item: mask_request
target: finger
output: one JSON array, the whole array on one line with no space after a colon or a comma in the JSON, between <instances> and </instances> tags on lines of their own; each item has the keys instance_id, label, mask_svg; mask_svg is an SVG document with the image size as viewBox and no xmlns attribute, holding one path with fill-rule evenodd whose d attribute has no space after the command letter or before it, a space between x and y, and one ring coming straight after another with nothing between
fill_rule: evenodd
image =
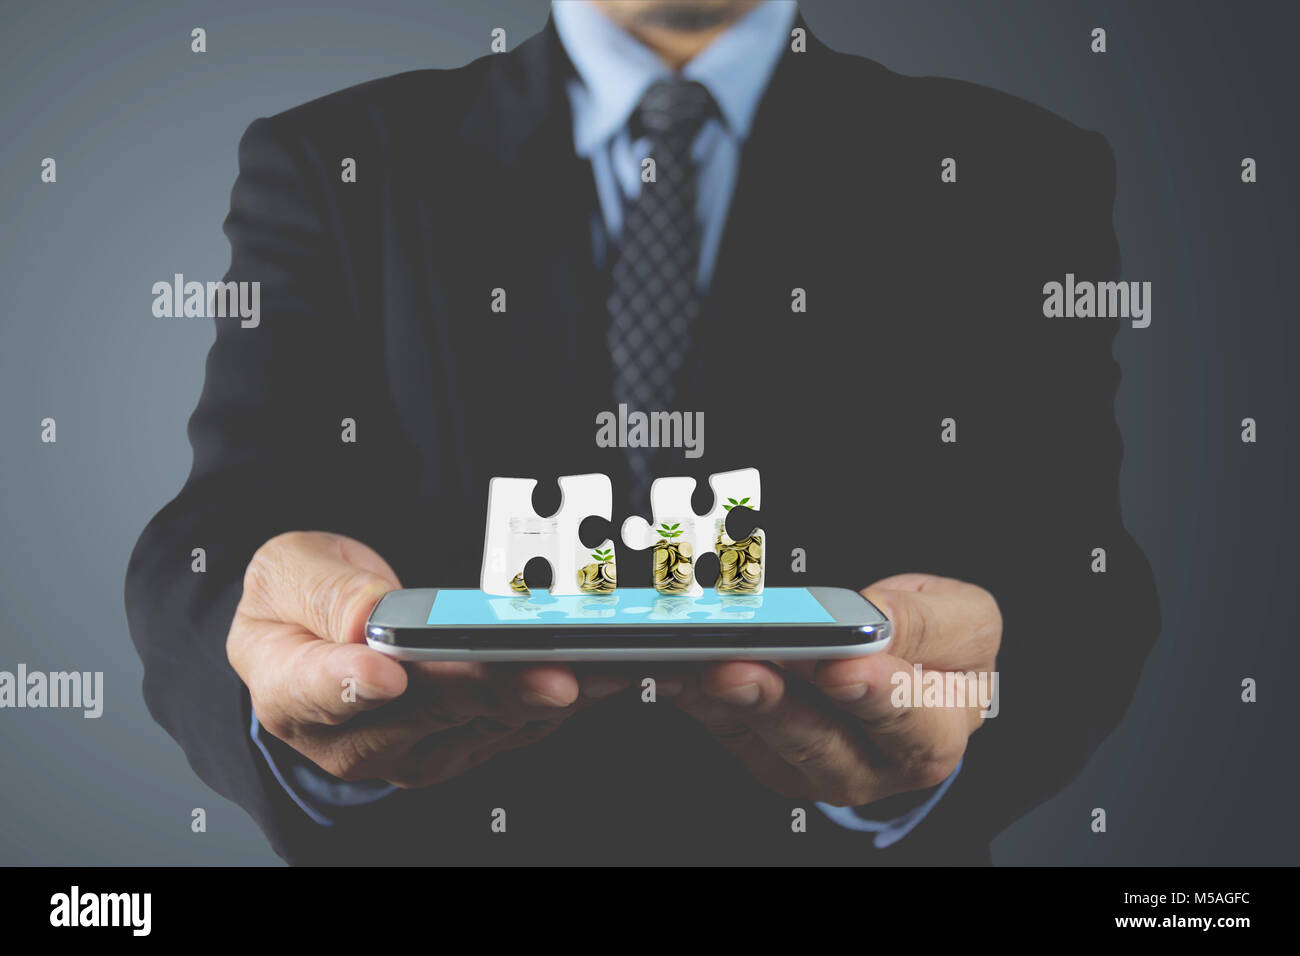
<instances>
[{"instance_id":1,"label":"finger","mask_svg":"<svg viewBox=\"0 0 1300 956\"><path fill-rule=\"evenodd\" d=\"M491 755L491 745L517 732L518 728L490 718L479 718L461 726L430 735L415 744L384 775L384 779L403 789L431 786L459 776ZM482 757L475 761L476 754Z\"/></svg>"},{"instance_id":2,"label":"finger","mask_svg":"<svg viewBox=\"0 0 1300 956\"><path fill-rule=\"evenodd\" d=\"M406 786L425 786L465 772L477 748L496 745L512 735L521 738L513 747L541 737L538 728L555 726L591 701L580 697L569 708L513 706L494 702L494 685L500 682L459 666L445 669L438 681L414 680L410 690L387 708L363 715L341 727L309 727L292 744L327 771L346 780L381 778Z\"/></svg>"},{"instance_id":3,"label":"finger","mask_svg":"<svg viewBox=\"0 0 1300 956\"><path fill-rule=\"evenodd\" d=\"M737 718L779 757L809 779L814 792L828 802L847 805L869 802L878 790L878 778L846 717L822 705L810 695L801 692L798 679L770 665L743 662L731 662L710 666L700 680L705 694L736 709Z\"/></svg>"},{"instance_id":4,"label":"finger","mask_svg":"<svg viewBox=\"0 0 1300 956\"><path fill-rule=\"evenodd\" d=\"M574 670L566 665L543 665L463 663L440 662L413 665L412 670L418 690L432 696L431 712L439 714L447 725L461 724L475 717L488 716L507 719L518 725L573 706L579 697L580 687Z\"/></svg>"},{"instance_id":5,"label":"finger","mask_svg":"<svg viewBox=\"0 0 1300 956\"><path fill-rule=\"evenodd\" d=\"M809 789L808 781L793 767L777 755L741 718L735 707L704 693L700 686L701 669L669 671L659 683L659 688L672 687L674 693L668 698L676 707L696 721L725 749L742 762L751 774L770 789L786 797L797 798L805 796Z\"/></svg>"},{"instance_id":6,"label":"finger","mask_svg":"<svg viewBox=\"0 0 1300 956\"><path fill-rule=\"evenodd\" d=\"M517 709L520 704L525 708L539 708L543 710L554 710L573 706L578 700L580 689L577 677L571 667L564 665L507 665L503 668L504 682L501 699Z\"/></svg>"},{"instance_id":7,"label":"finger","mask_svg":"<svg viewBox=\"0 0 1300 956\"><path fill-rule=\"evenodd\" d=\"M626 666L620 667L604 663L573 664L573 671L579 685L582 697L593 702L613 696L627 689L633 684L632 669Z\"/></svg>"},{"instance_id":8,"label":"finger","mask_svg":"<svg viewBox=\"0 0 1300 956\"><path fill-rule=\"evenodd\" d=\"M928 702L923 695L926 680L924 671L918 688L915 665L891 654L882 653L855 659L823 662L817 669L812 685L837 707L857 719L878 755L875 761L883 777L893 785L908 784L901 789L917 789L937 784L948 776L963 754L969 735L980 722L978 694L963 702L965 706L942 706L950 702L942 695ZM901 693L905 683L912 693ZM949 675L937 674L940 681Z\"/></svg>"},{"instance_id":9,"label":"finger","mask_svg":"<svg viewBox=\"0 0 1300 956\"><path fill-rule=\"evenodd\" d=\"M425 787L444 782L463 774L502 752L535 743L552 733L573 713L591 703L580 701L560 715L515 725L489 718L480 718L453 730L432 735L413 747L394 769L383 776L401 788Z\"/></svg>"},{"instance_id":10,"label":"finger","mask_svg":"<svg viewBox=\"0 0 1300 956\"><path fill-rule=\"evenodd\" d=\"M623 687L627 680L592 669L580 695L575 671L559 665L493 665L465 662L439 662L410 665L412 684L407 694L392 706L314 739L302 749L318 763L342 779L384 778L402 787L426 786L455 777L496 753L542 739L575 712L599 699L600 687L593 693L590 680L605 680Z\"/></svg>"},{"instance_id":11,"label":"finger","mask_svg":"<svg viewBox=\"0 0 1300 956\"><path fill-rule=\"evenodd\" d=\"M699 667L681 663L641 663L624 672L631 677L631 682L642 692L653 688L655 698L675 699L683 693L699 672ZM647 680L654 682L647 684Z\"/></svg>"},{"instance_id":12,"label":"finger","mask_svg":"<svg viewBox=\"0 0 1300 956\"><path fill-rule=\"evenodd\" d=\"M331 644L292 624L256 622L238 618L232 627L230 642L232 664L248 688L255 712L270 732L283 739L306 724L337 725L365 711L382 706L400 696L407 688L407 675L400 664L363 644Z\"/></svg>"},{"instance_id":13,"label":"finger","mask_svg":"<svg viewBox=\"0 0 1300 956\"><path fill-rule=\"evenodd\" d=\"M320 532L294 532L271 539L258 550L247 568L240 611L253 619L292 623L325 640L340 643L364 643L364 623L377 600L390 590L400 588L400 582L382 558L364 545L342 536Z\"/></svg>"},{"instance_id":14,"label":"finger","mask_svg":"<svg viewBox=\"0 0 1300 956\"><path fill-rule=\"evenodd\" d=\"M779 662L773 662L782 668L795 674L802 679L810 683L820 661L799 659Z\"/></svg>"},{"instance_id":15,"label":"finger","mask_svg":"<svg viewBox=\"0 0 1300 956\"><path fill-rule=\"evenodd\" d=\"M953 579L929 575L909 574L886 579L863 590L863 595L880 609L893 624L889 654L932 668L946 670L965 670L985 663L990 665L996 654L1001 632L1001 615L991 594L978 586Z\"/></svg>"},{"instance_id":16,"label":"finger","mask_svg":"<svg viewBox=\"0 0 1300 956\"><path fill-rule=\"evenodd\" d=\"M425 735L465 724L477 718L501 718L506 709L501 701L498 687L487 664L476 662L429 662L408 665L412 684L402 708L414 710Z\"/></svg>"}]
</instances>

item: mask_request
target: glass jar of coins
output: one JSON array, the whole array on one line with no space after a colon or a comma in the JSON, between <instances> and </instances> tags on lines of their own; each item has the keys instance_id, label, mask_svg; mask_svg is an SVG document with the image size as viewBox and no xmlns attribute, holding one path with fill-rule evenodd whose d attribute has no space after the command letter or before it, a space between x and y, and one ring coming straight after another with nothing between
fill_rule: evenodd
<instances>
[{"instance_id":1,"label":"glass jar of coins","mask_svg":"<svg viewBox=\"0 0 1300 956\"><path fill-rule=\"evenodd\" d=\"M514 592L522 594L530 593L524 578L525 565L533 556L553 554L557 524L555 518L515 517L509 521L509 535L507 544L508 568L515 570L509 581L509 587Z\"/></svg>"},{"instance_id":2,"label":"glass jar of coins","mask_svg":"<svg viewBox=\"0 0 1300 956\"><path fill-rule=\"evenodd\" d=\"M695 520L693 516L679 516L665 518L652 530L657 539L653 547L652 579L655 590L662 594L680 594L689 590L694 580L693 565L693 547Z\"/></svg>"},{"instance_id":3,"label":"glass jar of coins","mask_svg":"<svg viewBox=\"0 0 1300 956\"><path fill-rule=\"evenodd\" d=\"M763 578L762 570L763 550L762 534L757 531L738 541L733 540L725 530L725 516L716 519L714 531L716 548L719 559L719 575L715 586L717 591L724 594L747 594L756 592L760 586Z\"/></svg>"},{"instance_id":4,"label":"glass jar of coins","mask_svg":"<svg viewBox=\"0 0 1300 956\"><path fill-rule=\"evenodd\" d=\"M606 594L615 590L617 586L617 578L613 547L605 548L598 548L590 551L584 550L579 553L579 568L577 574L577 584L581 592L593 594ZM585 559L588 563L580 564Z\"/></svg>"}]
</instances>

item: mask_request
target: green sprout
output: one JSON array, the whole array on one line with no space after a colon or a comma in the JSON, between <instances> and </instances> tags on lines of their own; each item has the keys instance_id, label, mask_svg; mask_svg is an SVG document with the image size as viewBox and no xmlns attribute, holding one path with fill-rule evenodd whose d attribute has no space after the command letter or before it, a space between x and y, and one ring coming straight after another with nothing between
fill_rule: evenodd
<instances>
[{"instance_id":1,"label":"green sprout","mask_svg":"<svg viewBox=\"0 0 1300 956\"><path fill-rule=\"evenodd\" d=\"M593 560L597 563L604 563L613 559L613 553L612 549L598 549L592 553Z\"/></svg>"},{"instance_id":2,"label":"green sprout","mask_svg":"<svg viewBox=\"0 0 1300 956\"><path fill-rule=\"evenodd\" d=\"M738 501L734 498L728 498L729 504L724 504L724 510L728 511L735 507L743 506L748 507L748 503L751 498L747 496Z\"/></svg>"},{"instance_id":3,"label":"green sprout","mask_svg":"<svg viewBox=\"0 0 1300 956\"><path fill-rule=\"evenodd\" d=\"M663 522L657 532L662 538L669 539L675 538L679 536L683 533L680 529L680 523L675 523L671 525Z\"/></svg>"}]
</instances>

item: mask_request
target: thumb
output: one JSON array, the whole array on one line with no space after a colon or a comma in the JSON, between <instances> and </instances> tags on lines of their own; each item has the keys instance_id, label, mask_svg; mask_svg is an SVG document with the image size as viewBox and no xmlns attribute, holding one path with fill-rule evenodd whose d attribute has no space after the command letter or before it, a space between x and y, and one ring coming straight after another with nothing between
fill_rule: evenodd
<instances>
[{"instance_id":1,"label":"thumb","mask_svg":"<svg viewBox=\"0 0 1300 956\"><path fill-rule=\"evenodd\" d=\"M399 696L407 686L406 673L400 664L364 645L364 623L379 596L401 585L391 568L374 551L356 541L334 534L293 532L271 539L256 552L245 574L244 592L227 641L227 655L233 667L248 687L258 716L273 734L283 737L285 727L303 724L335 724Z\"/></svg>"},{"instance_id":2,"label":"thumb","mask_svg":"<svg viewBox=\"0 0 1300 956\"><path fill-rule=\"evenodd\" d=\"M246 572L241 610L250 619L298 625L320 639L336 643L364 643L364 624L375 603L388 591L400 588L400 582L390 566L372 549L350 538L325 532L292 532L272 538L256 552Z\"/></svg>"}]
</instances>

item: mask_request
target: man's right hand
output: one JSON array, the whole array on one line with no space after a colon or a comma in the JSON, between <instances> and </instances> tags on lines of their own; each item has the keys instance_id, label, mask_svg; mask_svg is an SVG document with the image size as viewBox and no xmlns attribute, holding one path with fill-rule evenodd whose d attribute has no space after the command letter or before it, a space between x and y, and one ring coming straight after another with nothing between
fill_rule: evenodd
<instances>
[{"instance_id":1,"label":"man's right hand","mask_svg":"<svg viewBox=\"0 0 1300 956\"><path fill-rule=\"evenodd\" d=\"M401 664L364 644L364 624L378 597L401 586L394 572L377 553L353 539L322 532L292 532L272 538L257 551L246 571L242 596L226 642L230 662L247 687L260 725L330 774L348 781L382 779L403 788L428 786L452 779L503 751L541 740L579 708L628 686L626 678L595 673L579 677L565 665L522 666L457 663Z\"/></svg>"}]
</instances>

